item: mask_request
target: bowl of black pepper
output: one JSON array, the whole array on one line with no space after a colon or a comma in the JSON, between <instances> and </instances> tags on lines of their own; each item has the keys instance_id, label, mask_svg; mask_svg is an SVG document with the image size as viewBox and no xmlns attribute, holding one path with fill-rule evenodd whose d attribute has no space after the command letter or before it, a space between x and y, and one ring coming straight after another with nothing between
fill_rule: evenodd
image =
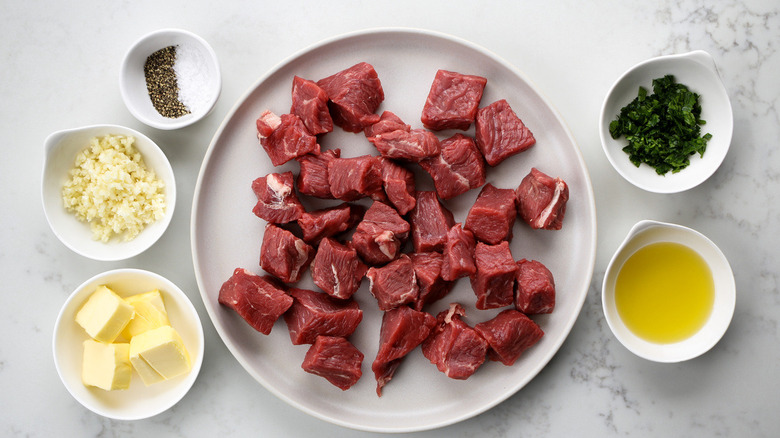
<instances>
[{"instance_id":1,"label":"bowl of black pepper","mask_svg":"<svg viewBox=\"0 0 780 438\"><path fill-rule=\"evenodd\" d=\"M162 29L146 35L133 44L124 57L120 72L120 90L125 104L134 117L151 127L167 130L177 129L193 124L211 112L221 92L221 75L216 53L204 39L188 31L179 29Z\"/></svg>"},{"instance_id":2,"label":"bowl of black pepper","mask_svg":"<svg viewBox=\"0 0 780 438\"><path fill-rule=\"evenodd\" d=\"M705 51L698 50L686 53L655 57L637 64L617 79L604 100L599 121L599 130L602 146L608 159L618 173L635 186L653 193L677 193L696 187L714 174L723 161L730 147L733 129L733 118L731 104L713 57Z\"/></svg>"}]
</instances>

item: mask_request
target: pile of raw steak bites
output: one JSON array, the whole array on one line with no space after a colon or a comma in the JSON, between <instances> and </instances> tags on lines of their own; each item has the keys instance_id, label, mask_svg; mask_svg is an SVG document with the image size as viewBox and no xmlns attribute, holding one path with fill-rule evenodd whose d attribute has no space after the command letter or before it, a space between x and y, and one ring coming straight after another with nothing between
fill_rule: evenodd
<instances>
[{"instance_id":1,"label":"pile of raw steak bites","mask_svg":"<svg viewBox=\"0 0 780 438\"><path fill-rule=\"evenodd\" d=\"M533 168L516 188L499 188L485 182L488 169L534 145L536 139L504 99L479 107L487 80L482 77L438 70L422 110L422 128L414 129L389 110L376 114L385 94L373 66L361 63L316 82L294 76L291 111L280 116L265 110L256 121L259 140L275 167L296 159L301 167L297 177L292 172L272 173L256 179L251 186L258 200L252 212L267 222L260 252L260 266L268 274L258 275L238 267L220 289L218 302L233 309L259 332L268 335L278 318L285 319L293 345L311 344L301 367L306 371L321 376L345 391L360 379L363 355L348 339L362 321L362 311L353 297L365 276L382 316L378 353L372 364L379 396L407 354L420 345L423 355L442 372L454 379L467 379L488 359L511 365L544 335L540 327L526 315L553 312L555 301L554 275L538 260L515 260L509 245L516 216L533 229L560 230L569 194L565 182ZM465 308L457 302L435 316L426 311L427 305L445 297L460 278L469 277L478 309L503 309L494 318L470 327L464 320ZM335 126L353 133L363 132L380 154L344 157L339 149L321 150L318 137L332 131ZM442 201L482 187L463 223L457 223ZM413 167L416 163L431 176L436 191L416 191ZM334 200L334 206L307 212L298 195ZM294 287L308 268L319 292ZM440 141L436 132L447 129L467 130L475 124L474 138L459 133ZM353 202L365 198L372 202L368 208Z\"/></svg>"}]
</instances>

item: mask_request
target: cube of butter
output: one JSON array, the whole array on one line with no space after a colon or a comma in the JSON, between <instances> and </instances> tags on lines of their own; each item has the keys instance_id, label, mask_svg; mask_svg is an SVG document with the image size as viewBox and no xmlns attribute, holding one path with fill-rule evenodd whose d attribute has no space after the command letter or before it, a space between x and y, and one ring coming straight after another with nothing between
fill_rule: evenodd
<instances>
[{"instance_id":1,"label":"cube of butter","mask_svg":"<svg viewBox=\"0 0 780 438\"><path fill-rule=\"evenodd\" d=\"M152 291L124 298L127 303L133 306L135 312L133 317L122 332L122 335L127 339L132 339L132 337L146 331L170 324L162 296L159 290L152 290Z\"/></svg>"},{"instance_id":2,"label":"cube of butter","mask_svg":"<svg viewBox=\"0 0 780 438\"><path fill-rule=\"evenodd\" d=\"M130 360L133 366L147 386L160 381L173 378L188 372L191 368L190 357L182 339L176 330L169 326L162 326L134 336L130 342Z\"/></svg>"},{"instance_id":3,"label":"cube of butter","mask_svg":"<svg viewBox=\"0 0 780 438\"><path fill-rule=\"evenodd\" d=\"M93 339L106 343L113 342L129 322L134 314L133 306L127 303L113 291L104 285L100 285L78 312L75 319Z\"/></svg>"},{"instance_id":4,"label":"cube of butter","mask_svg":"<svg viewBox=\"0 0 780 438\"><path fill-rule=\"evenodd\" d=\"M87 386L94 386L106 390L128 389L131 381L132 369L129 357L129 343L105 343L89 339L83 342L83 348L82 383Z\"/></svg>"}]
</instances>

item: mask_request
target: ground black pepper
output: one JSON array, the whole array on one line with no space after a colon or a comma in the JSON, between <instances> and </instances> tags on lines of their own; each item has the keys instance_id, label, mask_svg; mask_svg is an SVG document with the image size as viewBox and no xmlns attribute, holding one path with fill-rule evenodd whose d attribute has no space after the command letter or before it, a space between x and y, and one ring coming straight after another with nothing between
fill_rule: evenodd
<instances>
[{"instance_id":1,"label":"ground black pepper","mask_svg":"<svg viewBox=\"0 0 780 438\"><path fill-rule=\"evenodd\" d=\"M189 109L179 100L179 89L176 76L174 69L174 65L176 58L176 46L169 46L155 52L147 58L144 66L144 70L148 92L154 108L163 116L169 118L177 118L190 113Z\"/></svg>"}]
</instances>

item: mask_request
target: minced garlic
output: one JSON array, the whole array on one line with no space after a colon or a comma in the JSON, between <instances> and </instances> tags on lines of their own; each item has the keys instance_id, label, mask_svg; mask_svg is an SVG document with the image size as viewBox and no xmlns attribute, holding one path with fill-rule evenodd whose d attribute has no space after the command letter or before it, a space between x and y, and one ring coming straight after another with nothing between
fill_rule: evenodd
<instances>
[{"instance_id":1,"label":"minced garlic","mask_svg":"<svg viewBox=\"0 0 780 438\"><path fill-rule=\"evenodd\" d=\"M70 178L65 184L62 191L64 205L67 210L75 213L78 219L89 223L95 240L107 242L115 235L123 234L123 240L128 241L134 239L147 225L164 217L165 207L164 182L156 177L155 172L147 168L140 153L133 145L135 137L120 135L108 135L103 137L95 137L90 140L90 145L77 155L74 168L70 172Z\"/></svg>"}]
</instances>

